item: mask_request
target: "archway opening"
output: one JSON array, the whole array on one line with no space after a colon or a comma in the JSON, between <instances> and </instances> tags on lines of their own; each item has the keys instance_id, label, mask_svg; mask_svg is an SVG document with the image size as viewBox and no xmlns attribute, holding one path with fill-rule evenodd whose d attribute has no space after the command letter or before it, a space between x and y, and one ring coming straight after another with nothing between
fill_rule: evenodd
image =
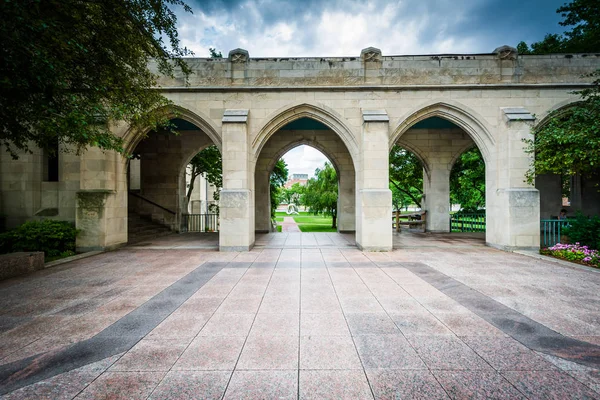
<instances>
[{"instance_id":1,"label":"archway opening","mask_svg":"<svg viewBox=\"0 0 600 400\"><path fill-rule=\"evenodd\" d=\"M486 191L485 176L485 164L482 154L475 145L458 156L452 167L450 174L450 203L451 213L450 228L451 232L485 232L486 226L485 214L486 206L485 195Z\"/></svg>"},{"instance_id":2,"label":"archway opening","mask_svg":"<svg viewBox=\"0 0 600 400\"><path fill-rule=\"evenodd\" d=\"M465 216L469 212L476 212L479 216L479 231L485 231L485 163L483 157L470 133L453 121L442 116L434 115L417 121L407 128L399 135L395 145L405 149L406 153L412 153L413 161L394 173L400 176L411 176L411 167L413 168L412 176L419 175L414 173L417 159L422 167L422 176L423 187L420 205L420 212L425 220L420 227L429 232L450 232L455 231L453 222L454 214L461 211ZM393 175L394 165L391 163L390 179Z\"/></svg>"},{"instance_id":3,"label":"archway opening","mask_svg":"<svg viewBox=\"0 0 600 400\"><path fill-rule=\"evenodd\" d=\"M178 232L188 230L183 224L190 207L187 195L188 183L186 179L189 164L200 151L215 144L209 136L194 123L182 118L173 118L170 122L170 128L156 131L151 131L137 144L132 152L133 156L128 165L128 243L134 243L151 239L174 232Z\"/></svg>"},{"instance_id":4,"label":"archway opening","mask_svg":"<svg viewBox=\"0 0 600 400\"><path fill-rule=\"evenodd\" d=\"M337 232L337 219L339 198L338 193L339 182L336 169L331 161L319 150L307 145L299 145L282 156L289 172L287 180L280 189L275 218L277 225L277 231L292 232Z\"/></svg>"},{"instance_id":5,"label":"archway opening","mask_svg":"<svg viewBox=\"0 0 600 400\"><path fill-rule=\"evenodd\" d=\"M311 205L301 204L300 211L308 214L317 212L320 216L319 226L305 229L318 229L322 232L331 231L354 234L356 224L355 207L355 173L353 159L344 142L337 134L323 122L304 116L288 122L276 131L262 144L256 161L255 178L255 225L257 233L275 232L277 225L270 223L270 207L267 201L269 177L275 162L288 153L292 156L286 158L288 165L291 180L289 188L303 178L307 183L317 168L334 176L335 185L331 185L329 207L319 207L315 202ZM301 153L307 153L311 161L297 166L292 157ZM285 215L279 214L277 223L281 223ZM287 191L288 199L293 195L293 191ZM281 214L287 205L282 204L280 208ZM331 229L335 215L335 228ZM335 207L331 207L332 199L335 203ZM326 216L331 223L324 222ZM317 177L312 176L316 183ZM310 215L305 215L308 220Z\"/></svg>"}]
</instances>

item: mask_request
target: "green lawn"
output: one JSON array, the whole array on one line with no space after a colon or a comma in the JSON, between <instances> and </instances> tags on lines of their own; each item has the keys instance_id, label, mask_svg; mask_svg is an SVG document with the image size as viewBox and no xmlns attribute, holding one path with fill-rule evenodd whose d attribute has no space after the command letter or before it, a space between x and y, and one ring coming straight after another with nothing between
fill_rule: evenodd
<instances>
[{"instance_id":1,"label":"green lawn","mask_svg":"<svg viewBox=\"0 0 600 400\"><path fill-rule=\"evenodd\" d=\"M299 212L299 215L289 215L292 216L302 232L336 232L336 229L331 229L332 219L333 218L329 217L320 215L314 215L308 212ZM282 222L284 217L288 215L284 212L276 212L276 222ZM280 227L277 228L280 230Z\"/></svg>"}]
</instances>

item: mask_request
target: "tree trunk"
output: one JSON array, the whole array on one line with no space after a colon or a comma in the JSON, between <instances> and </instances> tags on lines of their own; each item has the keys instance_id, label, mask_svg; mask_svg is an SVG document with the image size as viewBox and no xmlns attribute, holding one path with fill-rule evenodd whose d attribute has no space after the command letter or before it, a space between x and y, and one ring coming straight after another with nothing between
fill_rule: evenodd
<instances>
[{"instance_id":1,"label":"tree trunk","mask_svg":"<svg viewBox=\"0 0 600 400\"><path fill-rule=\"evenodd\" d=\"M335 213L332 213L332 229L337 229L337 213L333 212Z\"/></svg>"}]
</instances>

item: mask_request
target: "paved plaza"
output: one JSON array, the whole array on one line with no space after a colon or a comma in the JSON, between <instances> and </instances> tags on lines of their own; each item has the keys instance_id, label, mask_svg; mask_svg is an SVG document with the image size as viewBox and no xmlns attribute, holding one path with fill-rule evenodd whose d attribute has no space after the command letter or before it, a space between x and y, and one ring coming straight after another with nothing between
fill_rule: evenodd
<instances>
[{"instance_id":1,"label":"paved plaza","mask_svg":"<svg viewBox=\"0 0 600 400\"><path fill-rule=\"evenodd\" d=\"M331 233L277 233L258 236L253 251L237 253L217 252L217 234L174 235L75 261L20 278L0 282L0 393L7 399L41 398L46 399L243 399L356 399L519 398L600 399L600 272L487 248L481 236L454 234L395 234L393 253L364 253L357 249L352 235Z\"/></svg>"}]
</instances>

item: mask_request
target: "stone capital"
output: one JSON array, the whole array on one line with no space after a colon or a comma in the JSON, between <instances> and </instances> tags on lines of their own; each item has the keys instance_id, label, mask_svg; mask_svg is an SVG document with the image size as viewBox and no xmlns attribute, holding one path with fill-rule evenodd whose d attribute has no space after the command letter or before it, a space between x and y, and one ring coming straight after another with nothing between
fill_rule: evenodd
<instances>
[{"instance_id":1,"label":"stone capital","mask_svg":"<svg viewBox=\"0 0 600 400\"><path fill-rule=\"evenodd\" d=\"M231 63L246 63L249 59L249 55L248 51L240 48L235 49L229 52L228 59Z\"/></svg>"}]
</instances>

